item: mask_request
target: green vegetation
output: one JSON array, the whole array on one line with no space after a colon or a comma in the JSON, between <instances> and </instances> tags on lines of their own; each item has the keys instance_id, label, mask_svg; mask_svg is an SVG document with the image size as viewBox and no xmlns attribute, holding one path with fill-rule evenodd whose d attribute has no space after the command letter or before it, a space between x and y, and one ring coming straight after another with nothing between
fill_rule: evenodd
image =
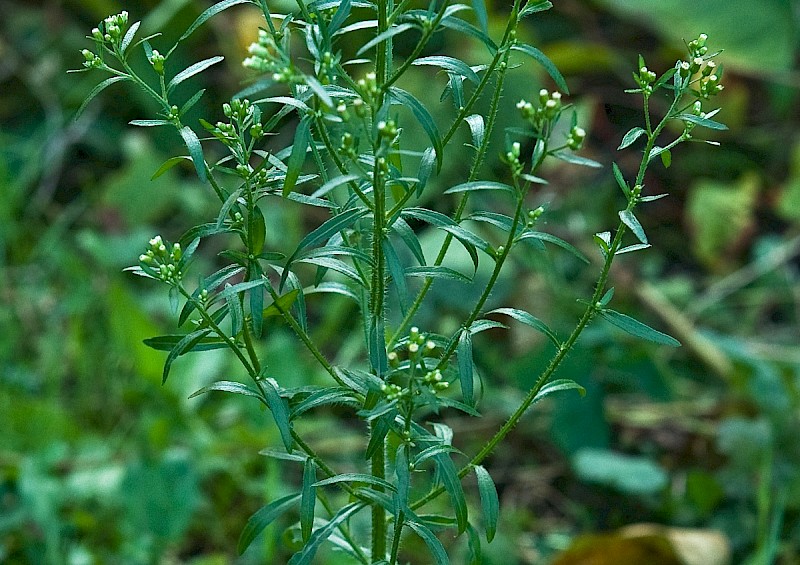
<instances>
[{"instance_id":1,"label":"green vegetation","mask_svg":"<svg viewBox=\"0 0 800 565\"><path fill-rule=\"evenodd\" d=\"M122 67L123 82L156 79L153 92L112 84L72 123L73 110L101 79L97 71L62 77L73 53L86 47L75 11L53 48L38 12L19 8L8 26L9 91L18 111L3 116L4 222L2 279L6 327L0 412L8 440L0 450L0 558L10 562L250 562L297 559L342 563L324 537L359 559L371 549L408 562L467 561L482 537L483 562L530 562L552 555L576 534L644 521L722 529L740 561L790 563L796 549L798 458L792 435L798 416L796 221L791 147L769 149L769 136L712 133L725 144L650 152L662 127L664 145L718 124L705 107L668 105L688 85L668 75L664 91L648 92L681 51L587 46L588 38L573 33L595 13L536 12L509 35L517 14L500 9L459 14L476 28L455 24L424 42L424 18L370 46L374 30L356 28L336 45L347 57L370 57L376 73L353 71L352 96L332 87L345 71L303 43L269 43L277 35L254 33L260 10L230 1L210 20L194 7L165 4L149 16L134 42L158 29L168 30ZM727 70L722 118L732 125L783 117L796 93L773 84L768 105L750 113L744 62ZM284 83L249 99L291 95L262 108L240 102L219 107L253 75L230 65L256 40L248 65ZM314 27L301 12L284 38L327 24L349 25L368 9L334 2ZM610 94L591 83L634 60L639 50L657 75L640 69ZM174 288L172 302L156 286L122 273L156 232L137 269ZM614 328L670 345L675 340L619 313L633 314L677 336L685 348L651 346ZM545 393L581 386L587 393L544 400L523 420L524 408ZM564 71L576 101L574 108L551 90L563 81L544 53ZM443 487L429 491L431 474L410 471L430 456ZM159 156L187 153L195 166L162 167ZM610 265L626 230L637 253ZM186 339L177 338L170 301L183 308ZM563 160L608 163L603 171L543 158L556 152ZM751 167L754 147L770 166L775 179ZM470 69L441 53L456 53L469 64L497 60L497 67ZM614 240L601 232L625 200ZM186 126L223 142L231 156L194 136ZM138 121L148 135L123 131L125 121L154 118L166 123ZM674 195L631 212L642 196L659 193ZM236 540L254 512L245 535L250 549L236 559ZM129 22L109 22L122 30L106 44L120 50ZM239 261L243 270L227 289L220 279ZM523 323L504 331L490 309ZM691 245L671 221L682 216L690 227ZM432 258L457 238L440 267L431 268ZM542 64L540 80L532 87L530 57ZM199 389L246 393L262 400L216 392L188 398ZM642 93L655 121L640 123ZM412 226L391 236L393 214ZM209 90L181 112L201 84ZM266 146L287 168L258 154ZM48 72L58 77L51 90L41 87ZM309 209L312 192L329 205ZM329 293L298 293L316 283ZM358 417L372 421L370 442ZM199 116L217 117L201 132ZM498 49L477 37L488 30ZM614 154L623 137L631 148ZM680 114L673 127L659 121Z\"/></svg>"}]
</instances>

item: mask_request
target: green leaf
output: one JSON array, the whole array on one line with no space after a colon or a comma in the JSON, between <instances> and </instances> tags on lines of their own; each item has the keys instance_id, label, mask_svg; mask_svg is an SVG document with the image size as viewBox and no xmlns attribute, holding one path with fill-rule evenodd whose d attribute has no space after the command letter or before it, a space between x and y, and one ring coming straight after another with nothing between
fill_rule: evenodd
<instances>
[{"instance_id":1,"label":"green leaf","mask_svg":"<svg viewBox=\"0 0 800 565\"><path fill-rule=\"evenodd\" d=\"M242 383L230 381L218 381L202 388L196 391L188 397L190 399L205 393L212 391L219 391L253 397L263 400L262 395L257 391Z\"/></svg>"},{"instance_id":2,"label":"green leaf","mask_svg":"<svg viewBox=\"0 0 800 565\"><path fill-rule=\"evenodd\" d=\"M463 330L460 335L457 348L459 375L463 399L466 404L471 406L475 403L473 397L474 391L473 373L474 371L471 334L469 330Z\"/></svg>"},{"instance_id":3,"label":"green leaf","mask_svg":"<svg viewBox=\"0 0 800 565\"><path fill-rule=\"evenodd\" d=\"M309 87L325 105L329 108L333 108L335 105L332 99L323 86L317 79L312 76L307 75L305 78L305 82Z\"/></svg>"},{"instance_id":4,"label":"green leaf","mask_svg":"<svg viewBox=\"0 0 800 565\"><path fill-rule=\"evenodd\" d=\"M283 196L286 197L293 191L305 160L308 147L311 139L310 128L311 117L305 116L300 122L297 127L290 156L287 163L287 169L282 192Z\"/></svg>"},{"instance_id":5,"label":"green leaf","mask_svg":"<svg viewBox=\"0 0 800 565\"><path fill-rule=\"evenodd\" d=\"M286 400L281 397L277 383L271 378L259 379L258 382L264 393L269 407L280 433L283 442L287 452L291 453L293 446L293 440L288 406Z\"/></svg>"},{"instance_id":6,"label":"green leaf","mask_svg":"<svg viewBox=\"0 0 800 565\"><path fill-rule=\"evenodd\" d=\"M294 506L301 497L301 493L295 493L278 499L263 507L250 517L240 536L237 546L238 555L242 555L252 542L266 527L285 513L293 506Z\"/></svg>"},{"instance_id":7,"label":"green leaf","mask_svg":"<svg viewBox=\"0 0 800 565\"><path fill-rule=\"evenodd\" d=\"M557 348L561 345L555 333L543 322L539 319L525 311L512 308L498 308L487 313L487 315L496 313L506 315L546 335L553 343Z\"/></svg>"},{"instance_id":8,"label":"green leaf","mask_svg":"<svg viewBox=\"0 0 800 565\"><path fill-rule=\"evenodd\" d=\"M172 123L166 120L157 120L133 120L129 122L129 125L140 127L155 127L168 125L172 125Z\"/></svg>"},{"instance_id":9,"label":"green leaf","mask_svg":"<svg viewBox=\"0 0 800 565\"><path fill-rule=\"evenodd\" d=\"M179 114L180 116L184 116L202 97L206 90L207 89L202 89L198 91L189 99L184 104L180 109Z\"/></svg>"},{"instance_id":10,"label":"green leaf","mask_svg":"<svg viewBox=\"0 0 800 565\"><path fill-rule=\"evenodd\" d=\"M438 129L431 115L422 103L412 95L404 90L396 87L390 87L390 94L400 104L410 108L415 117L425 131L429 138L436 154L437 166L441 170L443 154L443 148L442 143Z\"/></svg>"},{"instance_id":11,"label":"green leaf","mask_svg":"<svg viewBox=\"0 0 800 565\"><path fill-rule=\"evenodd\" d=\"M729 129L726 125L716 121L691 114L682 114L677 116L677 118L686 122L690 122L702 127L720 131Z\"/></svg>"},{"instance_id":12,"label":"green leaf","mask_svg":"<svg viewBox=\"0 0 800 565\"><path fill-rule=\"evenodd\" d=\"M486 6L484 0L472 0L472 6L481 29L484 34L488 34L488 16Z\"/></svg>"},{"instance_id":13,"label":"green leaf","mask_svg":"<svg viewBox=\"0 0 800 565\"><path fill-rule=\"evenodd\" d=\"M254 4L251 0L223 0L207 9L195 20L178 40L178 42L182 41L191 35L192 33L209 19L217 14L234 5L247 3Z\"/></svg>"},{"instance_id":14,"label":"green leaf","mask_svg":"<svg viewBox=\"0 0 800 565\"><path fill-rule=\"evenodd\" d=\"M336 484L344 482L349 483L363 483L382 488L393 492L397 490L395 486L384 479L379 478L369 474L355 473L345 473L316 482L314 486L318 487Z\"/></svg>"},{"instance_id":15,"label":"green leaf","mask_svg":"<svg viewBox=\"0 0 800 565\"><path fill-rule=\"evenodd\" d=\"M670 167L671 166L672 158L671 151L666 149L660 153L660 157L663 165L665 169Z\"/></svg>"},{"instance_id":16,"label":"green leaf","mask_svg":"<svg viewBox=\"0 0 800 565\"><path fill-rule=\"evenodd\" d=\"M560 151L552 154L552 156L558 159L571 164L593 168L602 168L602 164L594 160L576 155L568 151Z\"/></svg>"},{"instance_id":17,"label":"green leaf","mask_svg":"<svg viewBox=\"0 0 800 565\"><path fill-rule=\"evenodd\" d=\"M409 305L409 295L408 288L406 283L404 270L396 251L388 238L383 238L382 243L386 264L395 286L402 315L405 316Z\"/></svg>"},{"instance_id":18,"label":"green leaf","mask_svg":"<svg viewBox=\"0 0 800 565\"><path fill-rule=\"evenodd\" d=\"M523 241L527 239L534 239L554 244L564 249L572 254L584 263L589 264L590 262L586 256L576 248L564 240L556 236L544 232L530 231L526 231L517 238L517 241Z\"/></svg>"},{"instance_id":19,"label":"green leaf","mask_svg":"<svg viewBox=\"0 0 800 565\"><path fill-rule=\"evenodd\" d=\"M648 243L646 235L639 221L631 211L626 209L619 211L619 216L621 220L634 234L641 243L646 244Z\"/></svg>"},{"instance_id":20,"label":"green leaf","mask_svg":"<svg viewBox=\"0 0 800 565\"><path fill-rule=\"evenodd\" d=\"M166 382L173 362L180 356L191 351L195 350L195 346L201 343L204 338L212 331L204 328L192 332L184 336L170 351L165 362L162 375L162 384Z\"/></svg>"},{"instance_id":21,"label":"green leaf","mask_svg":"<svg viewBox=\"0 0 800 565\"><path fill-rule=\"evenodd\" d=\"M167 84L167 91L171 92L174 87L191 77L197 75L215 64L225 59L221 56L216 56L198 62L190 66L173 77L173 79Z\"/></svg>"},{"instance_id":22,"label":"green leaf","mask_svg":"<svg viewBox=\"0 0 800 565\"><path fill-rule=\"evenodd\" d=\"M348 183L357 181L361 179L361 175L355 174L344 175L335 177L326 182L310 196L317 198L327 195L332 190L337 187Z\"/></svg>"},{"instance_id":23,"label":"green leaf","mask_svg":"<svg viewBox=\"0 0 800 565\"><path fill-rule=\"evenodd\" d=\"M152 176L150 180L154 180L158 178L164 174L169 170L179 163L186 160L191 161L191 157L185 156L177 156L169 159L164 162L156 171Z\"/></svg>"},{"instance_id":24,"label":"green leaf","mask_svg":"<svg viewBox=\"0 0 800 565\"><path fill-rule=\"evenodd\" d=\"M486 538L488 542L491 542L496 533L499 514L499 500L495 484L489 473L483 466L478 465L473 467L477 478L478 486L481 502L486 531Z\"/></svg>"},{"instance_id":25,"label":"green leaf","mask_svg":"<svg viewBox=\"0 0 800 565\"><path fill-rule=\"evenodd\" d=\"M311 565L315 555L321 544L330 537L333 532L344 522L349 519L352 515L363 509L366 506L361 502L356 502L347 505L340 509L327 523L316 530L311 535L307 544L289 560L288 565Z\"/></svg>"},{"instance_id":26,"label":"green leaf","mask_svg":"<svg viewBox=\"0 0 800 565\"><path fill-rule=\"evenodd\" d=\"M130 45L133 40L136 33L141 25L141 21L135 21L129 28L120 44L120 52L124 54Z\"/></svg>"},{"instance_id":27,"label":"green leaf","mask_svg":"<svg viewBox=\"0 0 800 565\"><path fill-rule=\"evenodd\" d=\"M191 158L195 166L197 174L201 181L207 182L206 168L202 146L195 132L188 126L185 126L179 130L179 132L187 147Z\"/></svg>"},{"instance_id":28,"label":"green leaf","mask_svg":"<svg viewBox=\"0 0 800 565\"><path fill-rule=\"evenodd\" d=\"M522 43L517 43L512 46L512 50L519 51L531 57L541 65L551 77L562 92L569 95L569 90L564 78L553 62L540 50L532 46Z\"/></svg>"},{"instance_id":29,"label":"green leaf","mask_svg":"<svg viewBox=\"0 0 800 565\"><path fill-rule=\"evenodd\" d=\"M586 392L585 388L574 381L567 379L557 379L547 383L539 390L534 399L533 402L538 402L544 398L556 392L567 390L577 390L581 396L585 396Z\"/></svg>"},{"instance_id":30,"label":"green leaf","mask_svg":"<svg viewBox=\"0 0 800 565\"><path fill-rule=\"evenodd\" d=\"M417 59L412 64L416 66L434 66L442 69L450 73L466 77L467 79L476 84L480 83L480 79L473 69L463 61L449 56L430 56Z\"/></svg>"},{"instance_id":31,"label":"green leaf","mask_svg":"<svg viewBox=\"0 0 800 565\"><path fill-rule=\"evenodd\" d=\"M624 331L636 337L659 344L677 347L681 345L679 341L670 336L652 328L645 324L627 315L608 309L603 309L599 312L603 318Z\"/></svg>"},{"instance_id":32,"label":"green leaf","mask_svg":"<svg viewBox=\"0 0 800 565\"><path fill-rule=\"evenodd\" d=\"M430 266L408 267L405 270L406 276L431 278L436 279L443 279L452 280L464 283L471 283L472 279L453 269L446 267L433 265L435 266Z\"/></svg>"},{"instance_id":33,"label":"green leaf","mask_svg":"<svg viewBox=\"0 0 800 565\"><path fill-rule=\"evenodd\" d=\"M619 186L627 198L631 198L631 191L619 167L615 161L612 166L614 176Z\"/></svg>"},{"instance_id":34,"label":"green leaf","mask_svg":"<svg viewBox=\"0 0 800 565\"><path fill-rule=\"evenodd\" d=\"M646 130L640 127L634 127L627 132L624 136L618 148L616 149L621 150L626 148L631 145L640 137L647 134Z\"/></svg>"},{"instance_id":35,"label":"green leaf","mask_svg":"<svg viewBox=\"0 0 800 565\"><path fill-rule=\"evenodd\" d=\"M529 0L525 7L521 10L518 16L518 21L532 14L540 12L545 11L553 7L553 4L549 1Z\"/></svg>"},{"instance_id":36,"label":"green leaf","mask_svg":"<svg viewBox=\"0 0 800 565\"><path fill-rule=\"evenodd\" d=\"M374 419L371 423L370 437L365 454L365 459L371 459L377 449L384 449L384 440L390 429L394 417L394 413L388 413Z\"/></svg>"},{"instance_id":37,"label":"green leaf","mask_svg":"<svg viewBox=\"0 0 800 565\"><path fill-rule=\"evenodd\" d=\"M171 351L181 341L187 336L184 334L176 335L163 335L143 340L144 344L153 349L161 351ZM205 351L224 348L228 347L227 343L218 337L206 337L194 344L192 351Z\"/></svg>"},{"instance_id":38,"label":"green leaf","mask_svg":"<svg viewBox=\"0 0 800 565\"><path fill-rule=\"evenodd\" d=\"M392 226L392 230L401 237L420 265L426 264L426 262L420 241L413 230L403 218L399 217Z\"/></svg>"},{"instance_id":39,"label":"green leaf","mask_svg":"<svg viewBox=\"0 0 800 565\"><path fill-rule=\"evenodd\" d=\"M409 462L407 456L407 445L401 444L396 451L395 464L395 473L397 477L397 493L395 497L396 505L396 515L399 517L404 510L408 507L409 499L409 494L411 481L410 476Z\"/></svg>"},{"instance_id":40,"label":"green leaf","mask_svg":"<svg viewBox=\"0 0 800 565\"><path fill-rule=\"evenodd\" d=\"M473 115L467 116L465 120L470 128L473 146L477 149L480 148L484 141L486 128L483 116L474 113Z\"/></svg>"},{"instance_id":41,"label":"green leaf","mask_svg":"<svg viewBox=\"0 0 800 565\"><path fill-rule=\"evenodd\" d=\"M414 531L426 544L434 560L434 565L449 565L449 559L446 551L443 545L429 528L421 523L414 521L407 521L406 525Z\"/></svg>"},{"instance_id":42,"label":"green leaf","mask_svg":"<svg viewBox=\"0 0 800 565\"><path fill-rule=\"evenodd\" d=\"M86 97L78 109L73 119L76 120L80 117L91 100L108 87L117 82L128 80L132 80L128 74L123 76L115 76L107 79L98 84Z\"/></svg>"},{"instance_id":43,"label":"green leaf","mask_svg":"<svg viewBox=\"0 0 800 565\"><path fill-rule=\"evenodd\" d=\"M391 27L391 28L376 36L364 45L357 51L356 56L359 56L373 47L385 41L410 29L414 28L413 24L405 23L400 25Z\"/></svg>"},{"instance_id":44,"label":"green leaf","mask_svg":"<svg viewBox=\"0 0 800 565\"><path fill-rule=\"evenodd\" d=\"M256 255L260 254L264 245L266 234L266 228L265 221L262 211L256 203L249 215L248 220L248 234L250 241L250 246L249 253Z\"/></svg>"},{"instance_id":45,"label":"green leaf","mask_svg":"<svg viewBox=\"0 0 800 565\"><path fill-rule=\"evenodd\" d=\"M503 183L492 181L473 181L460 184L450 188L443 192L446 194L477 191L484 190L499 190L509 192L513 194L515 193L515 189L511 186Z\"/></svg>"},{"instance_id":46,"label":"green leaf","mask_svg":"<svg viewBox=\"0 0 800 565\"><path fill-rule=\"evenodd\" d=\"M317 407L335 404L352 404L357 401L352 390L342 387L328 387L313 393L304 399L298 404L292 408L290 416L292 420L296 419L304 413Z\"/></svg>"},{"instance_id":47,"label":"green leaf","mask_svg":"<svg viewBox=\"0 0 800 565\"><path fill-rule=\"evenodd\" d=\"M460 478L453 462L448 453L441 453L433 457L437 465L438 476L450 498L451 503L454 510L459 534L464 532L468 523L468 510Z\"/></svg>"},{"instance_id":48,"label":"green leaf","mask_svg":"<svg viewBox=\"0 0 800 565\"><path fill-rule=\"evenodd\" d=\"M300 513L301 535L304 543L308 543L312 531L316 501L316 489L314 485L316 482L316 467L313 458L309 457L305 460L304 467L301 495Z\"/></svg>"},{"instance_id":49,"label":"green leaf","mask_svg":"<svg viewBox=\"0 0 800 565\"><path fill-rule=\"evenodd\" d=\"M350 14L352 5L351 0L341 0L341 1L328 26L328 33L332 35L336 33L337 30L339 30Z\"/></svg>"},{"instance_id":50,"label":"green leaf","mask_svg":"<svg viewBox=\"0 0 800 565\"><path fill-rule=\"evenodd\" d=\"M666 471L654 461L645 457L637 457L626 455L603 449L591 448L586 447L579 450L573 458L572 463L577 475L583 480L613 487L625 493L633 495L655 495L663 491L669 482L669 477Z\"/></svg>"}]
</instances>

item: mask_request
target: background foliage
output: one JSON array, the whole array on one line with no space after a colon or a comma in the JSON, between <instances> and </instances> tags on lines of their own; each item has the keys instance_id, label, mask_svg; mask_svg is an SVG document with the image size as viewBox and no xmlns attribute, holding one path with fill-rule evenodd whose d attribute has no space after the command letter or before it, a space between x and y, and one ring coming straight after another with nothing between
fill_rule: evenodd
<instances>
[{"instance_id":1,"label":"background foliage","mask_svg":"<svg viewBox=\"0 0 800 565\"><path fill-rule=\"evenodd\" d=\"M544 50L564 72L590 134L589 155L610 164L622 134L638 122L638 99L621 91L632 86L629 69L639 53L659 72L682 54L681 40L705 32L726 49L722 120L730 126L720 148L680 147L680 166L659 170L648 178L648 189L672 195L642 210L641 219L655 244L637 263L622 261L612 273L620 308L678 336L685 346L676 352L633 341L599 322L585 334L561 373L588 388L588 395L541 404L488 463L505 507L498 537L486 552L498 563L540 563L579 535L640 522L721 529L732 543L735 562L795 564L800 550L800 346L800 138L798 134L797 1L769 0L770 8L754 10L743 0L692 2L688 0L559 0L552 11L529 20L524 39ZM133 89L111 87L76 123L71 116L95 82L89 76L64 74L80 65L85 31L121 7L110 1L0 2L0 376L0 561L11 563L259 563L266 554L281 562L282 530L273 526L242 558L235 558L235 543L246 518L267 500L285 494L300 479L257 452L280 441L269 419L255 404L222 395L186 400L195 389L226 376L231 360L214 352L177 361L168 385L160 387L163 355L142 346L141 339L169 331L172 314L160 290L122 273L155 232L173 239L185 225L207 218L212 201L188 170L174 169L153 182L150 177L166 156L181 153L181 140L169 133L132 131L125 122L152 115L153 107ZM448 424L483 443L544 363L545 343L525 331L476 340L476 359L487 386L484 420L449 418ZM572 168L548 170L549 230L579 246L615 215L617 195L610 172ZM573 259L553 253L507 274L496 297L534 309L557 327L568 328L574 320L576 291L591 283ZM202 75L210 84L197 115L213 116L247 76L238 65L259 24L252 11L232 9L193 36L181 63L224 54L227 68ZM124 8L144 18L143 30L178 35L206 5L186 0L128 2ZM322 380L289 333L276 324L262 345L275 372L304 383ZM340 360L349 356L350 305L344 302L319 313L317 338ZM363 439L329 413L304 430L325 453L340 454ZM267 210L268 238L299 240L302 221L316 226L321 218L299 218L290 210ZM516 100L550 85L543 73L510 83L501 126L513 120ZM444 284L434 288L439 326L457 321L464 300ZM438 177L443 187L461 164L450 161ZM413 69L421 85L432 77L430 68ZM501 175L504 168L496 157L486 165ZM498 22L506 5L497 1L493 10Z\"/></svg>"}]
</instances>

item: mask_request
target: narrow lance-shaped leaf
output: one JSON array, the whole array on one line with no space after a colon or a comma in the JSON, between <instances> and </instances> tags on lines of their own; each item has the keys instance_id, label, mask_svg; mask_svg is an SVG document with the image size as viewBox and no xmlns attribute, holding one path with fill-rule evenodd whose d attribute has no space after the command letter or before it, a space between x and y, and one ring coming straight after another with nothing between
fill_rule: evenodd
<instances>
[{"instance_id":1,"label":"narrow lance-shaped leaf","mask_svg":"<svg viewBox=\"0 0 800 565\"><path fill-rule=\"evenodd\" d=\"M293 191L305 160L307 150L310 140L310 117L306 116L300 122L297 127L291 152L287 165L288 167L285 178L282 193L285 198Z\"/></svg>"},{"instance_id":2,"label":"narrow lance-shaped leaf","mask_svg":"<svg viewBox=\"0 0 800 565\"><path fill-rule=\"evenodd\" d=\"M292 453L293 441L288 406L285 399L280 396L278 386L273 379L267 378L258 381L265 395L269 407L277 426L287 452Z\"/></svg>"},{"instance_id":3,"label":"narrow lance-shaped leaf","mask_svg":"<svg viewBox=\"0 0 800 565\"><path fill-rule=\"evenodd\" d=\"M484 0L472 0L472 5L481 30L484 34L488 34L488 16L486 6Z\"/></svg>"},{"instance_id":4,"label":"narrow lance-shaped leaf","mask_svg":"<svg viewBox=\"0 0 800 565\"><path fill-rule=\"evenodd\" d=\"M390 87L390 94L401 104L411 109L415 117L427 134L435 151L438 169L442 168L443 148L441 138L437 127L433 118L429 112L419 100L409 93L397 87Z\"/></svg>"},{"instance_id":5,"label":"narrow lance-shaped leaf","mask_svg":"<svg viewBox=\"0 0 800 565\"><path fill-rule=\"evenodd\" d=\"M201 181L207 182L206 168L202 146L199 139L193 130L189 126L185 126L178 131L185 142L191 158L195 166L196 172Z\"/></svg>"},{"instance_id":6,"label":"narrow lance-shaped leaf","mask_svg":"<svg viewBox=\"0 0 800 565\"><path fill-rule=\"evenodd\" d=\"M486 532L486 538L488 542L491 542L496 533L499 514L499 500L496 487L488 471L481 465L473 467L477 478L479 492L481 501Z\"/></svg>"},{"instance_id":7,"label":"narrow lance-shaped leaf","mask_svg":"<svg viewBox=\"0 0 800 565\"><path fill-rule=\"evenodd\" d=\"M491 314L495 313L507 315L520 322L544 334L553 342L556 347L560 347L560 343L554 332L543 322L539 319L525 311L512 308L499 308L486 313Z\"/></svg>"},{"instance_id":8,"label":"narrow lance-shaped leaf","mask_svg":"<svg viewBox=\"0 0 800 565\"><path fill-rule=\"evenodd\" d=\"M193 76L197 75L215 64L225 59L221 56L216 56L198 62L190 66L176 75L168 84L167 87L168 92L169 92L182 82Z\"/></svg>"},{"instance_id":9,"label":"narrow lance-shaped leaf","mask_svg":"<svg viewBox=\"0 0 800 565\"><path fill-rule=\"evenodd\" d=\"M80 117L91 100L97 96L101 92L108 87L117 82L128 80L132 80L130 76L125 75L123 76L115 76L107 79L98 84L86 97L75 114L74 119L76 120Z\"/></svg>"},{"instance_id":10,"label":"narrow lance-shaped leaf","mask_svg":"<svg viewBox=\"0 0 800 565\"><path fill-rule=\"evenodd\" d=\"M681 345L679 341L674 338L655 329L627 315L608 309L604 309L599 312L603 318L624 331L636 337L659 344L677 347Z\"/></svg>"},{"instance_id":11,"label":"narrow lance-shaped leaf","mask_svg":"<svg viewBox=\"0 0 800 565\"><path fill-rule=\"evenodd\" d=\"M626 209L619 212L619 216L622 221L634 234L641 243L647 244L648 242L645 232L639 221L631 211Z\"/></svg>"},{"instance_id":12,"label":"narrow lance-shaped leaf","mask_svg":"<svg viewBox=\"0 0 800 565\"><path fill-rule=\"evenodd\" d=\"M409 301L409 297L408 288L406 283L404 270L397 253L388 238L384 238L382 242L387 267L395 286L402 314L404 317L408 309Z\"/></svg>"},{"instance_id":13,"label":"narrow lance-shaped leaf","mask_svg":"<svg viewBox=\"0 0 800 565\"><path fill-rule=\"evenodd\" d=\"M521 43L513 45L512 49L527 54L539 63L548 73L561 91L568 95L569 92L568 87L563 76L551 60L540 50L532 46Z\"/></svg>"},{"instance_id":14,"label":"narrow lance-shaped leaf","mask_svg":"<svg viewBox=\"0 0 800 565\"><path fill-rule=\"evenodd\" d=\"M327 523L316 530L311 535L307 544L289 560L288 565L311 565L318 549L321 544L330 537L333 532L344 522L357 512L364 508L364 504L360 502L355 502L341 508Z\"/></svg>"},{"instance_id":15,"label":"narrow lance-shaped leaf","mask_svg":"<svg viewBox=\"0 0 800 565\"><path fill-rule=\"evenodd\" d=\"M586 392L584 387L583 387L574 381L567 379L558 379L547 383L541 388L534 398L533 403L538 402L544 398L556 392L567 390L577 390L581 396L584 396Z\"/></svg>"},{"instance_id":16,"label":"narrow lance-shaped leaf","mask_svg":"<svg viewBox=\"0 0 800 565\"><path fill-rule=\"evenodd\" d=\"M209 19L217 14L230 7L238 4L253 3L251 0L223 0L205 10L189 27L179 39L178 42L182 41L191 35L192 33Z\"/></svg>"},{"instance_id":17,"label":"narrow lance-shaped leaf","mask_svg":"<svg viewBox=\"0 0 800 565\"><path fill-rule=\"evenodd\" d=\"M412 24L406 23L393 27L378 35L364 45L357 51L356 55L359 56L373 47L389 39L414 27Z\"/></svg>"},{"instance_id":18,"label":"narrow lance-shaped leaf","mask_svg":"<svg viewBox=\"0 0 800 565\"><path fill-rule=\"evenodd\" d=\"M201 342L211 331L207 329L200 329L185 335L174 347L169 353L164 365L162 377L162 384L166 382L173 362L180 356L194 349L195 345Z\"/></svg>"},{"instance_id":19,"label":"narrow lance-shaped leaf","mask_svg":"<svg viewBox=\"0 0 800 565\"><path fill-rule=\"evenodd\" d=\"M240 555L249 547L252 542L266 527L285 513L293 506L294 506L301 497L300 493L295 493L278 499L263 507L252 516L251 516L241 534L237 546L237 550Z\"/></svg>"},{"instance_id":20,"label":"narrow lance-shaped leaf","mask_svg":"<svg viewBox=\"0 0 800 565\"><path fill-rule=\"evenodd\" d=\"M207 386L201 388L189 396L190 399L211 391L218 391L259 398L263 400L262 395L257 391L242 383L231 381L219 381Z\"/></svg>"},{"instance_id":21,"label":"narrow lance-shaped leaf","mask_svg":"<svg viewBox=\"0 0 800 565\"><path fill-rule=\"evenodd\" d=\"M433 532L428 527L421 523L414 521L407 521L406 525L414 531L426 544L434 560L434 565L449 565L449 560L445 548Z\"/></svg>"},{"instance_id":22,"label":"narrow lance-shaped leaf","mask_svg":"<svg viewBox=\"0 0 800 565\"><path fill-rule=\"evenodd\" d=\"M305 460L301 495L300 514L301 534L303 542L307 543L311 535L314 517L314 512L316 504L316 490L315 486L316 480L316 467L313 459L310 457Z\"/></svg>"},{"instance_id":23,"label":"narrow lance-shaped leaf","mask_svg":"<svg viewBox=\"0 0 800 565\"><path fill-rule=\"evenodd\" d=\"M633 144L638 138L647 133L643 128L639 127L634 127L625 134L618 148L616 149L621 150L626 148Z\"/></svg>"},{"instance_id":24,"label":"narrow lance-shaped leaf","mask_svg":"<svg viewBox=\"0 0 800 565\"><path fill-rule=\"evenodd\" d=\"M471 334L468 330L463 330L460 335L457 350L459 372L459 376L463 398L465 403L471 406L474 404L473 393L473 374L474 370Z\"/></svg>"},{"instance_id":25,"label":"narrow lance-shaped leaf","mask_svg":"<svg viewBox=\"0 0 800 565\"><path fill-rule=\"evenodd\" d=\"M454 510L457 524L458 532L463 533L466 528L468 521L468 513L466 501L460 479L456 469L449 454L443 453L434 457L438 470L438 474L443 485L450 498L452 506Z\"/></svg>"}]
</instances>

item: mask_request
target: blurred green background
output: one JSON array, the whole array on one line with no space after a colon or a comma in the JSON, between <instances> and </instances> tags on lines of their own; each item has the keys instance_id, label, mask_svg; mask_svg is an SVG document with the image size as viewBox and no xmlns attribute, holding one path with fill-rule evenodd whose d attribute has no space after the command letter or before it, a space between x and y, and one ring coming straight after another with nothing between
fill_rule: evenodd
<instances>
[{"instance_id":1,"label":"blurred green background","mask_svg":"<svg viewBox=\"0 0 800 565\"><path fill-rule=\"evenodd\" d=\"M601 171L553 165L544 174L552 182L537 198L549 204L546 229L593 253L590 234L610 228L621 200L609 170L612 160L629 172L640 160L635 151L615 152L623 133L640 122L639 97L623 94L640 52L650 68L662 73L683 55L682 42L706 31L726 68L719 118L732 129L714 136L723 146L683 145L674 152L672 168L655 167L647 179L647 192L672 195L642 209L641 219L655 247L642 254L622 257L612 274L616 307L680 338L685 347L669 350L634 341L601 323L591 326L561 372L589 389L585 398L564 396L538 406L487 464L499 486L503 509L500 535L487 550L487 564L546 563L577 536L643 522L722 531L733 552L732 564L800 564L800 112L798 60L799 2L792 0L554 0L555 9L526 21L523 38L546 52L565 74L591 140L584 153L608 165ZM0 0L0 562L13 564L176 563L208 564L286 562L281 528L269 528L242 558L235 555L236 540L249 514L297 484L296 470L257 454L278 441L270 417L244 398L219 395L186 400L191 392L218 378L237 378L236 365L222 352L182 357L165 387L159 384L164 355L142 346L142 339L175 329L163 288L123 273L157 232L170 239L215 213L214 198L186 169L176 168L153 182L150 177L164 159L183 151L174 132L134 130L127 121L154 117L152 104L132 88L117 85L104 92L76 122L72 115L99 78L93 73L66 75L66 70L80 67L88 31L105 16L126 8L146 33L165 32L154 44L167 47L210 2L77 0L30 2ZM448 418L461 448L471 453L496 429L541 369L549 353L546 342L516 327L509 333L486 333L476 340L476 359L486 382L483 419ZM524 307L566 332L595 273L558 253L520 255L492 299L499 305ZM202 27L176 55L183 66L219 53L228 60L194 81L210 87L196 113L214 122L223 104L247 78L239 64L259 24L254 10L237 6ZM348 338L350 304L312 299L314 335L338 364L358 355L359 332ZM288 332L276 324L260 345L272 370L288 383L326 382ZM360 429L333 410L304 423L303 433L324 453L345 462L364 437ZM267 208L268 244L283 250L324 217L293 208ZM464 289L437 285L431 295L435 310L419 319L422 328L454 329L462 313ZM551 85L541 70L528 64L510 80L500 122L509 126L516 118L515 102ZM486 56L479 47L447 34L437 37L432 54L454 49L473 65ZM425 88L435 77L415 67L404 88ZM439 189L464 172L454 158L439 176ZM498 0L492 7L492 25L501 26L508 6ZM405 559L427 564L421 548L410 542ZM456 563L464 562L464 543L448 539ZM486 176L505 174L497 156L484 169ZM214 249L205 249L197 272L214 262ZM337 553L320 553L320 562L343 563ZM276 12L293 4L275 1Z\"/></svg>"}]
</instances>

